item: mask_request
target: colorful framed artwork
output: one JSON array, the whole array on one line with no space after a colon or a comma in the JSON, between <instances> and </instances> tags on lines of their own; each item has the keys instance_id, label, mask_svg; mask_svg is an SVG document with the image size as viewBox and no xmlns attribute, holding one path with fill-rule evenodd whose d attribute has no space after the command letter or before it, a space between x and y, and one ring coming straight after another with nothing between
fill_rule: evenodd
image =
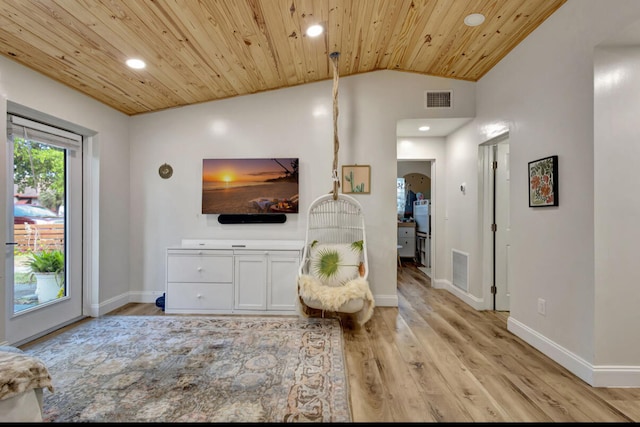
<instances>
[{"instance_id":1,"label":"colorful framed artwork","mask_svg":"<svg viewBox=\"0 0 640 427\"><path fill-rule=\"evenodd\" d=\"M558 156L555 155L533 161L528 163L529 204L529 207L537 207L558 206Z\"/></svg>"},{"instance_id":2,"label":"colorful framed artwork","mask_svg":"<svg viewBox=\"0 0 640 427\"><path fill-rule=\"evenodd\" d=\"M342 192L345 193L370 194L370 165L342 165Z\"/></svg>"}]
</instances>

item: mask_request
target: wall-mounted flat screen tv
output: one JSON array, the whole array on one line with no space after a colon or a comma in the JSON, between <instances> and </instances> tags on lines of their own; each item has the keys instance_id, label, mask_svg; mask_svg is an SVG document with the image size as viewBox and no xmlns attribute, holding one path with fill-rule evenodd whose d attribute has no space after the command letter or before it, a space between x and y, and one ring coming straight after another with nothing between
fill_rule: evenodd
<instances>
[{"instance_id":1,"label":"wall-mounted flat screen tv","mask_svg":"<svg viewBox=\"0 0 640 427\"><path fill-rule=\"evenodd\" d=\"M298 178L299 158L238 158L236 159L203 159L202 168L202 214L281 214L285 213L298 214Z\"/></svg>"}]
</instances>

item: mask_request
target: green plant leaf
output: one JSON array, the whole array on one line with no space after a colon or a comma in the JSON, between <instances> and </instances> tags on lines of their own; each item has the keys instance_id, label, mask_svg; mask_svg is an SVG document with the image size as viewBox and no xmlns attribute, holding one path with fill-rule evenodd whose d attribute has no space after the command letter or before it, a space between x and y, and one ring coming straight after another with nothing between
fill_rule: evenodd
<instances>
[{"instance_id":1,"label":"green plant leaf","mask_svg":"<svg viewBox=\"0 0 640 427\"><path fill-rule=\"evenodd\" d=\"M340 257L339 253L337 251L329 249L321 249L318 254L319 260L315 267L318 277L326 279L334 276L337 272L339 267Z\"/></svg>"},{"instance_id":2,"label":"green plant leaf","mask_svg":"<svg viewBox=\"0 0 640 427\"><path fill-rule=\"evenodd\" d=\"M47 250L49 251L44 251L32 253L29 255L29 259L27 263L32 273L61 273L64 269L64 253L60 250Z\"/></svg>"}]
</instances>

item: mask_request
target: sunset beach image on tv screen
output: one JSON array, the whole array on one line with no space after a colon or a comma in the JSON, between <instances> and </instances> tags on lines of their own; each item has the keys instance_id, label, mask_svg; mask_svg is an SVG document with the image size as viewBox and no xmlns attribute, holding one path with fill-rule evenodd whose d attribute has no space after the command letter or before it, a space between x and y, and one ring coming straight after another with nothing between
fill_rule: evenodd
<instances>
[{"instance_id":1,"label":"sunset beach image on tv screen","mask_svg":"<svg viewBox=\"0 0 640 427\"><path fill-rule=\"evenodd\" d=\"M203 159L202 168L202 214L259 214L282 213L298 213L298 174L299 158L244 158L242 159Z\"/></svg>"}]
</instances>

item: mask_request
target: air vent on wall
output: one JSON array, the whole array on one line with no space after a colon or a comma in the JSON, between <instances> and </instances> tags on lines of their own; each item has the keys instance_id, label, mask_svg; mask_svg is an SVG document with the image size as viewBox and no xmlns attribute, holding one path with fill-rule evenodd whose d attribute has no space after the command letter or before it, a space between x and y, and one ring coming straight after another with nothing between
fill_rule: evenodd
<instances>
[{"instance_id":1,"label":"air vent on wall","mask_svg":"<svg viewBox=\"0 0 640 427\"><path fill-rule=\"evenodd\" d=\"M452 90L442 90L438 91L427 90L425 93L425 109L436 108L452 108Z\"/></svg>"}]
</instances>

